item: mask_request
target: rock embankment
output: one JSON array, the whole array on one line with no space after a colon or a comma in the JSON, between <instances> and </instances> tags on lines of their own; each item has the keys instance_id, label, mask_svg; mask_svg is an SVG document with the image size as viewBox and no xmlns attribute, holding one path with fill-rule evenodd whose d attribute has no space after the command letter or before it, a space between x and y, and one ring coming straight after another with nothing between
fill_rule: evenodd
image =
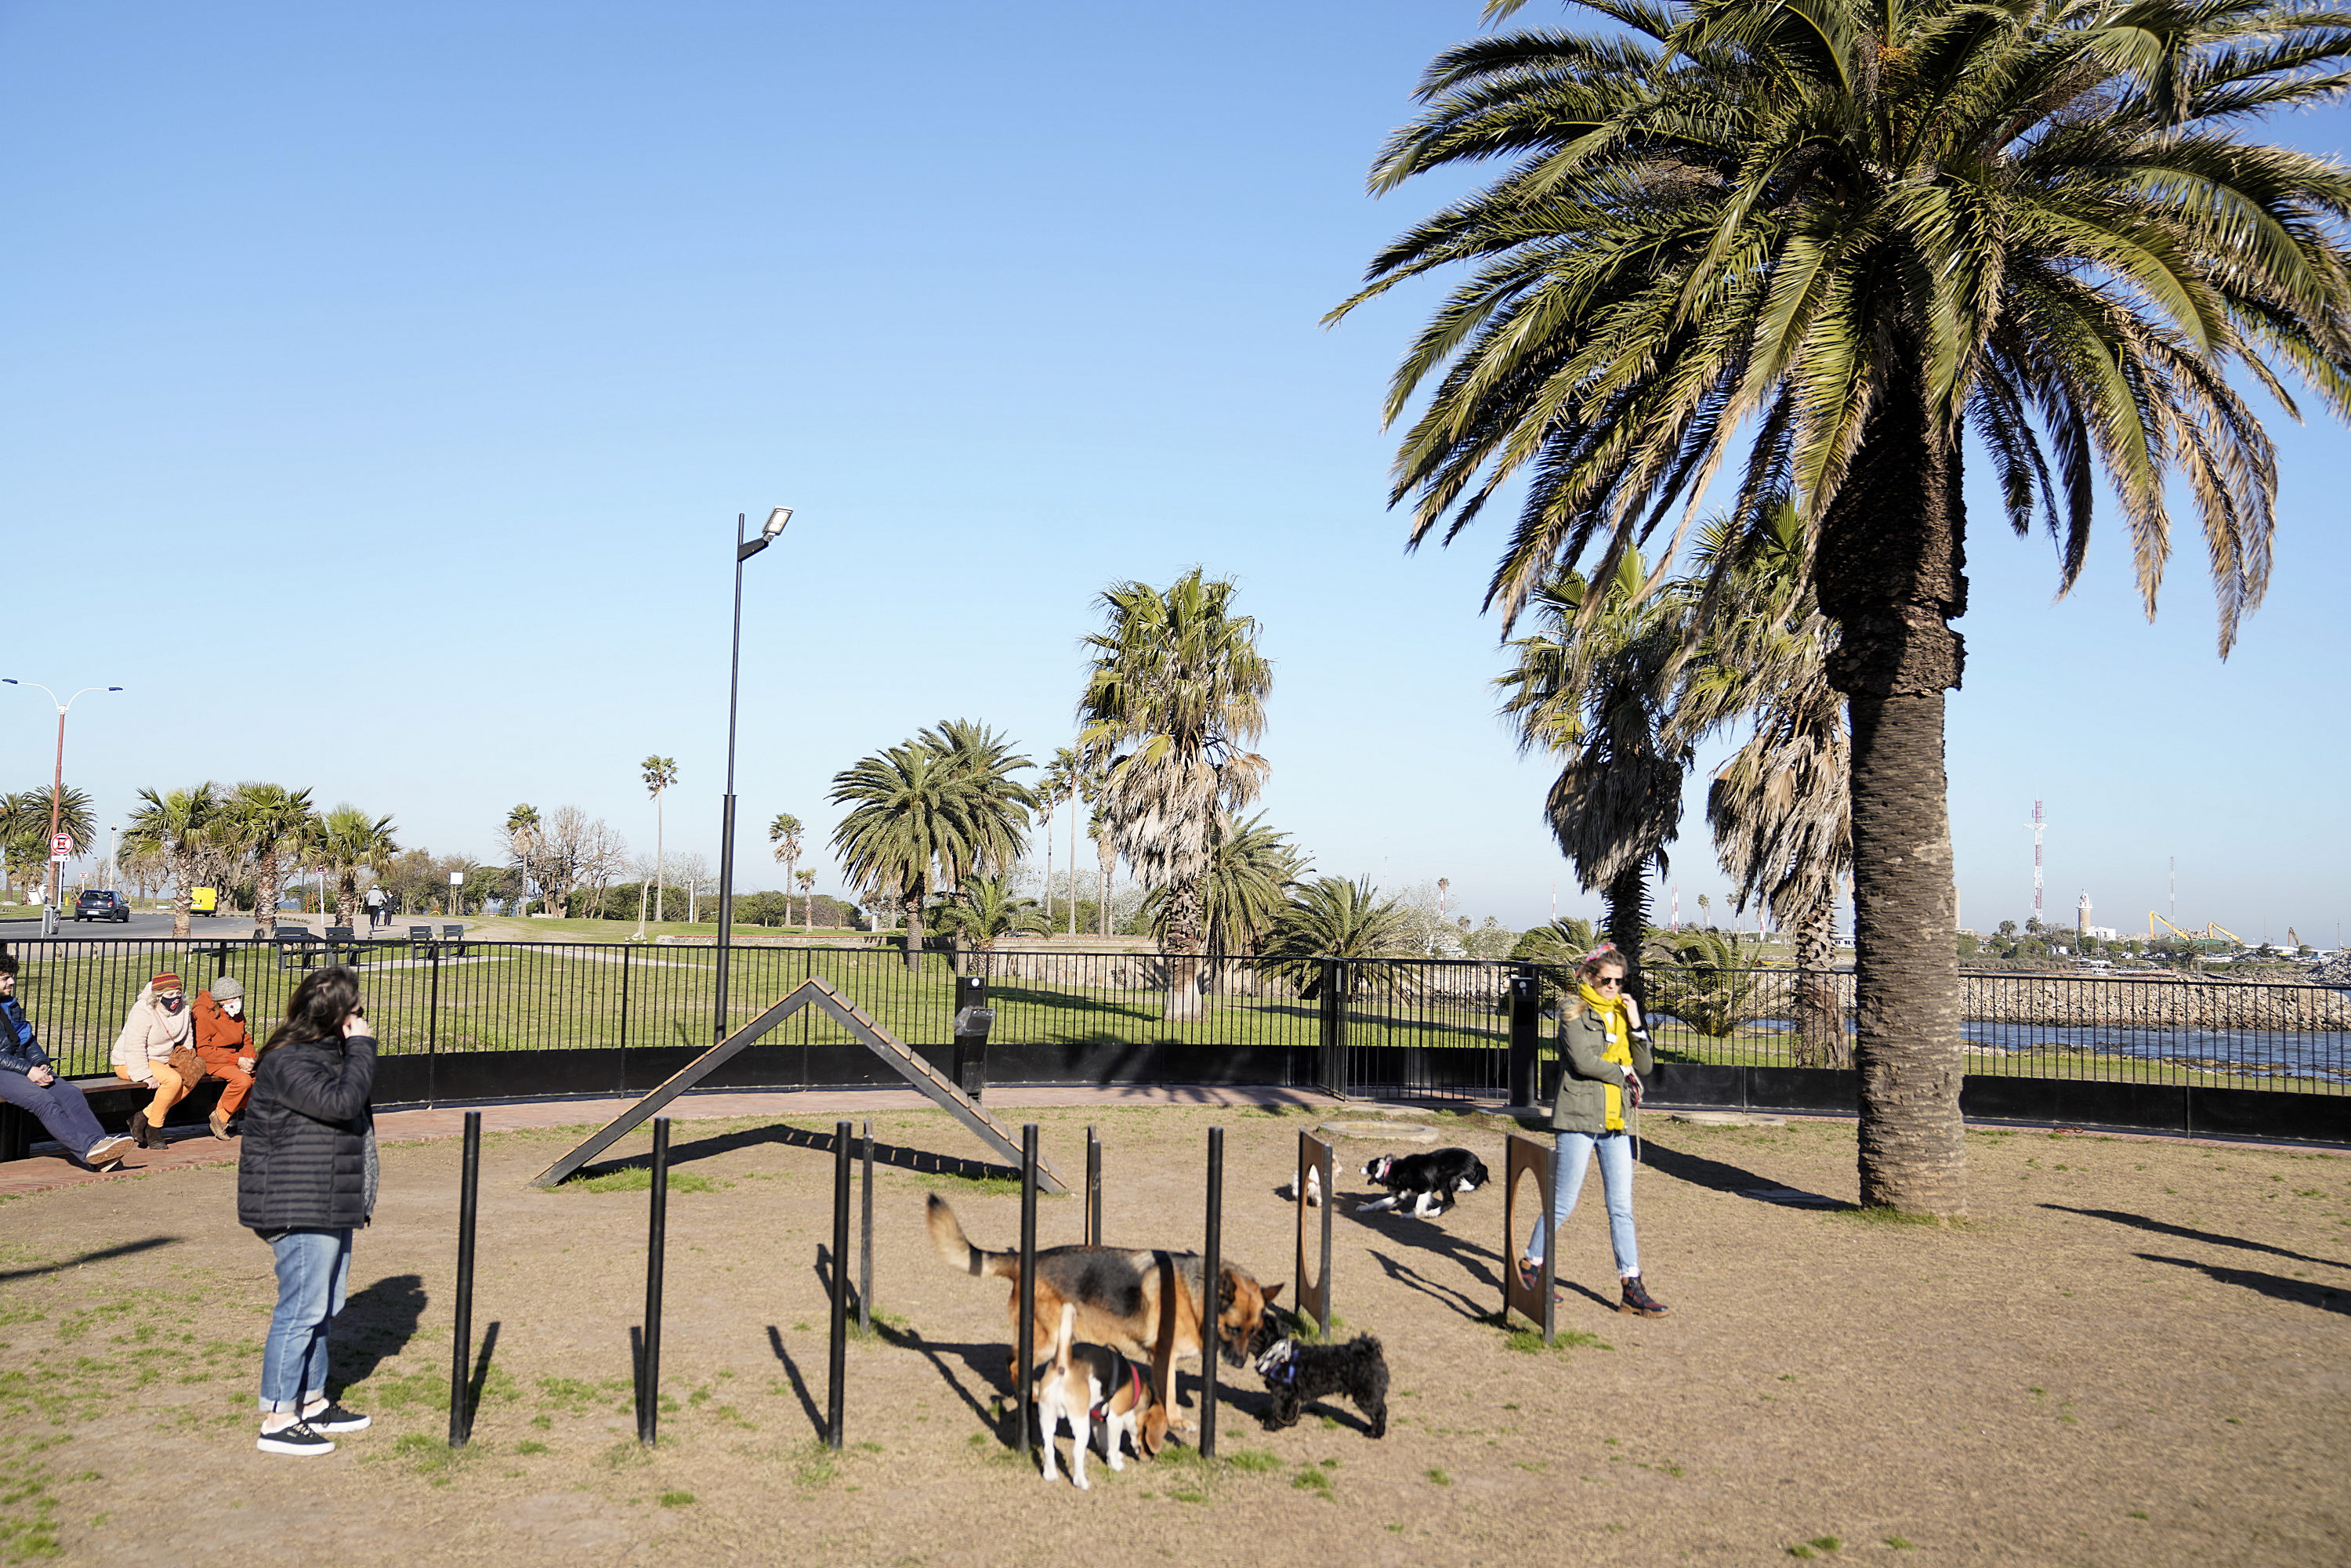
<instances>
[{"instance_id":1,"label":"rock embankment","mask_svg":"<svg viewBox=\"0 0 2351 1568\"><path fill-rule=\"evenodd\" d=\"M2351 989L2351 949L2345 949L2306 971L2307 984Z\"/></svg>"},{"instance_id":2,"label":"rock embankment","mask_svg":"<svg viewBox=\"0 0 2351 1568\"><path fill-rule=\"evenodd\" d=\"M1963 977L1963 1016L1970 1020L2036 1024L2053 1027L2111 1027L2208 1030L2252 1030L2304 1032L2351 1030L2351 993L2310 984L2285 986L2198 977L2137 981L1967 976Z\"/></svg>"}]
</instances>

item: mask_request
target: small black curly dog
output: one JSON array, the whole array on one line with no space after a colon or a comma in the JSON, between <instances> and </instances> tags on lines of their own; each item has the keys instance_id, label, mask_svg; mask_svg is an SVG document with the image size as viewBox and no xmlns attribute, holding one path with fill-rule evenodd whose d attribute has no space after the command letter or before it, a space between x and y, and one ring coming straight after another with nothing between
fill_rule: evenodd
<instances>
[{"instance_id":1,"label":"small black curly dog","mask_svg":"<svg viewBox=\"0 0 2351 1568\"><path fill-rule=\"evenodd\" d=\"M1308 1401L1343 1394L1355 1403L1371 1423L1371 1437L1384 1437L1389 1373L1379 1339L1363 1334L1344 1344L1306 1344L1289 1338L1279 1339L1258 1358L1257 1367L1272 1396L1272 1407L1264 1421L1266 1430L1277 1430L1297 1424Z\"/></svg>"}]
</instances>

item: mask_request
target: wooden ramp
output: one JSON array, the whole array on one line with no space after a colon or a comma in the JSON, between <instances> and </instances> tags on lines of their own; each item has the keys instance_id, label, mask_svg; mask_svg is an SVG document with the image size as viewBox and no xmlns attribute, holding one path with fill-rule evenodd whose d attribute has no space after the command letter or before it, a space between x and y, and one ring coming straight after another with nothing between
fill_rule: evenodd
<instances>
[{"instance_id":1,"label":"wooden ramp","mask_svg":"<svg viewBox=\"0 0 2351 1568\"><path fill-rule=\"evenodd\" d=\"M809 977L737 1033L713 1046L535 1178L541 1188L559 1184L802 1008L813 1004L835 1019L850 1033L1012 1165L1019 1166L1023 1155L1019 1138L918 1053L896 1039L822 978ZM1067 1194L1068 1186L1040 1160L1038 1174L1040 1188L1054 1194Z\"/></svg>"}]
</instances>

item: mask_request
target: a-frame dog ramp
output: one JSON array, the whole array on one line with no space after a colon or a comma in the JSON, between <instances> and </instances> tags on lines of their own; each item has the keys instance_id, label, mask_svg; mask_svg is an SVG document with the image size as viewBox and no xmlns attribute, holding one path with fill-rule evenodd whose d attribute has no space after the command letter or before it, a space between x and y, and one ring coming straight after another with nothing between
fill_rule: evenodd
<instances>
[{"instance_id":1,"label":"a-frame dog ramp","mask_svg":"<svg viewBox=\"0 0 2351 1568\"><path fill-rule=\"evenodd\" d=\"M651 1092L614 1121L560 1158L535 1179L542 1188L556 1186L802 1008L812 1003L830 1014L850 1033L1009 1162L1018 1166L1023 1152L1013 1134L915 1051L892 1035L822 978L808 978L742 1030L716 1044ZM1040 1189L1064 1195L1069 1187L1040 1160L1038 1176Z\"/></svg>"}]
</instances>

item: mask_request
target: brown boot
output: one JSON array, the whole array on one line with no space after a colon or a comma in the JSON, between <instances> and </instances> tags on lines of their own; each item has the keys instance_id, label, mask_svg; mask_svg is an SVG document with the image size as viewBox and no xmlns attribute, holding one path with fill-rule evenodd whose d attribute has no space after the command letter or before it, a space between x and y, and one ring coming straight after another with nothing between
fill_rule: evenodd
<instances>
[{"instance_id":1,"label":"brown boot","mask_svg":"<svg viewBox=\"0 0 2351 1568\"><path fill-rule=\"evenodd\" d=\"M213 1136L216 1139L226 1141L230 1136L229 1129L229 1117L226 1112L217 1109L208 1117L208 1124Z\"/></svg>"},{"instance_id":2,"label":"brown boot","mask_svg":"<svg viewBox=\"0 0 2351 1568\"><path fill-rule=\"evenodd\" d=\"M137 1147L143 1149L149 1147L149 1127L144 1110L135 1111L128 1124L127 1133Z\"/></svg>"},{"instance_id":3,"label":"brown boot","mask_svg":"<svg viewBox=\"0 0 2351 1568\"><path fill-rule=\"evenodd\" d=\"M1654 1317L1664 1316L1671 1310L1648 1294L1638 1275L1621 1280L1623 1294L1619 1310L1621 1313Z\"/></svg>"}]
</instances>

